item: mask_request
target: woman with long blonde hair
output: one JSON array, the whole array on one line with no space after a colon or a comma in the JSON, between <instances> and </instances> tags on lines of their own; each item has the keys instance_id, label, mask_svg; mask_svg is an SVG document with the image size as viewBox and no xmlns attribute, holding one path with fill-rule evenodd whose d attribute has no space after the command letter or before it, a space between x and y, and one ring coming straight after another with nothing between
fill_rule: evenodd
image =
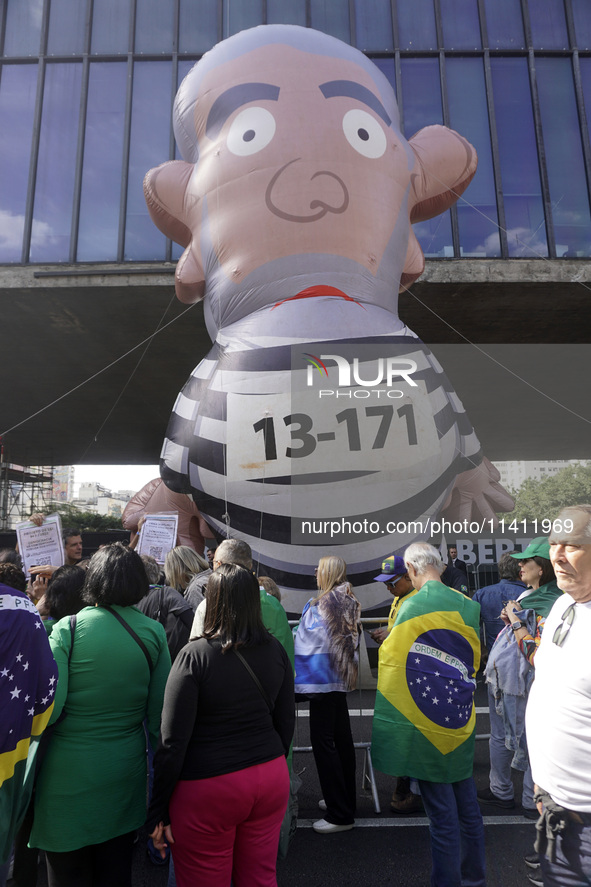
<instances>
[{"instance_id":1,"label":"woman with long blonde hair","mask_svg":"<svg viewBox=\"0 0 591 887\"><path fill-rule=\"evenodd\" d=\"M174 588L182 594L194 610L204 598L203 591L212 572L206 559L189 546L177 546L166 554L164 570L167 585Z\"/></svg>"},{"instance_id":2,"label":"woman with long blonde hair","mask_svg":"<svg viewBox=\"0 0 591 887\"><path fill-rule=\"evenodd\" d=\"M295 639L296 693L310 701L310 728L311 742L323 796L318 805L326 814L312 826L318 833L327 834L353 829L356 804L355 752L350 725L346 693L355 688L357 682L361 608L346 578L346 564L339 556L327 556L320 559L316 574L318 593L304 608Z\"/></svg>"}]
</instances>

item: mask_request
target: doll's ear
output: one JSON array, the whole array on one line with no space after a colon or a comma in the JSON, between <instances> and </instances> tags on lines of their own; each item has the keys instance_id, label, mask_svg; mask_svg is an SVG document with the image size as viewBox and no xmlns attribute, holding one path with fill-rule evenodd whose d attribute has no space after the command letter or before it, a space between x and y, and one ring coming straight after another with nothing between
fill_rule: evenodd
<instances>
[{"instance_id":1,"label":"doll's ear","mask_svg":"<svg viewBox=\"0 0 591 887\"><path fill-rule=\"evenodd\" d=\"M150 215L154 223L166 236L185 247L189 244L192 238L189 215L187 209L185 196L189 180L194 170L193 165L180 161L169 161L149 171L145 176L143 185L145 198Z\"/></svg>"},{"instance_id":2,"label":"doll's ear","mask_svg":"<svg viewBox=\"0 0 591 887\"><path fill-rule=\"evenodd\" d=\"M157 227L168 237L186 248L177 265L175 276L175 290L180 302L192 303L204 298L205 282L200 251L201 203L199 197L188 194L188 185L195 168L193 164L182 161L171 161L149 171L144 180L144 193L150 216Z\"/></svg>"},{"instance_id":3,"label":"doll's ear","mask_svg":"<svg viewBox=\"0 0 591 887\"><path fill-rule=\"evenodd\" d=\"M444 126L434 125L422 129L411 138L409 143L416 157L416 162L411 178L411 200L410 221L413 223L431 218L443 212L453 205L469 184L475 174L477 166L477 154L472 145L456 132Z\"/></svg>"}]
</instances>

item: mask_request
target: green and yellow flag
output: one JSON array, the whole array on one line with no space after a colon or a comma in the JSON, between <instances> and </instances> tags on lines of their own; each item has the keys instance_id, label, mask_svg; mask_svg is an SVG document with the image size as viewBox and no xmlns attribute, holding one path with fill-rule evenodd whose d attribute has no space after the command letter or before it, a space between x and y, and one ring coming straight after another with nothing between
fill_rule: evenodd
<instances>
[{"instance_id":1,"label":"green and yellow flag","mask_svg":"<svg viewBox=\"0 0 591 887\"><path fill-rule=\"evenodd\" d=\"M409 600L401 605L392 630L380 648L378 682L373 725L372 758L374 766L385 773L447 783L458 781L472 776L475 726L474 696L475 676L480 660L479 620L480 605L437 581L429 581Z\"/></svg>"}]
</instances>

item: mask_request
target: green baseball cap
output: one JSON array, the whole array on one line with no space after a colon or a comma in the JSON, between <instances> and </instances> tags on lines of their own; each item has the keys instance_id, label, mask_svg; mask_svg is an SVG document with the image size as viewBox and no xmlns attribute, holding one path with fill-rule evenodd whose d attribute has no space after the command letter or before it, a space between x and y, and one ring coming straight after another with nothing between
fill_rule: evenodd
<instances>
[{"instance_id":1,"label":"green baseball cap","mask_svg":"<svg viewBox=\"0 0 591 887\"><path fill-rule=\"evenodd\" d=\"M516 559L528 559L537 556L550 560L550 545L547 537L537 537L532 540L524 551L520 552L513 552L510 556Z\"/></svg>"}]
</instances>

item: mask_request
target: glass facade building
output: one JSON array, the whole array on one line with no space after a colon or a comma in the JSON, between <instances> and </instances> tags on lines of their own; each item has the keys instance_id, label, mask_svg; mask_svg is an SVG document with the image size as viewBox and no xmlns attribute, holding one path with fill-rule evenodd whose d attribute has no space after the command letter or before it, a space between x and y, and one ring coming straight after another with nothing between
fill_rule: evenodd
<instances>
[{"instance_id":1,"label":"glass facade building","mask_svg":"<svg viewBox=\"0 0 591 887\"><path fill-rule=\"evenodd\" d=\"M171 125L172 100L184 75L210 46L235 32L262 23L293 23L322 30L360 48L379 65L396 90L406 136L431 123L445 123L469 138L479 153L479 172L462 200L447 214L417 225L416 233L427 258L526 258L587 257L591 255L591 3L587 0L74 0L0 0L0 263L119 263L175 261L182 250L159 233L149 218L141 189L146 170L177 155Z\"/></svg>"}]
</instances>

